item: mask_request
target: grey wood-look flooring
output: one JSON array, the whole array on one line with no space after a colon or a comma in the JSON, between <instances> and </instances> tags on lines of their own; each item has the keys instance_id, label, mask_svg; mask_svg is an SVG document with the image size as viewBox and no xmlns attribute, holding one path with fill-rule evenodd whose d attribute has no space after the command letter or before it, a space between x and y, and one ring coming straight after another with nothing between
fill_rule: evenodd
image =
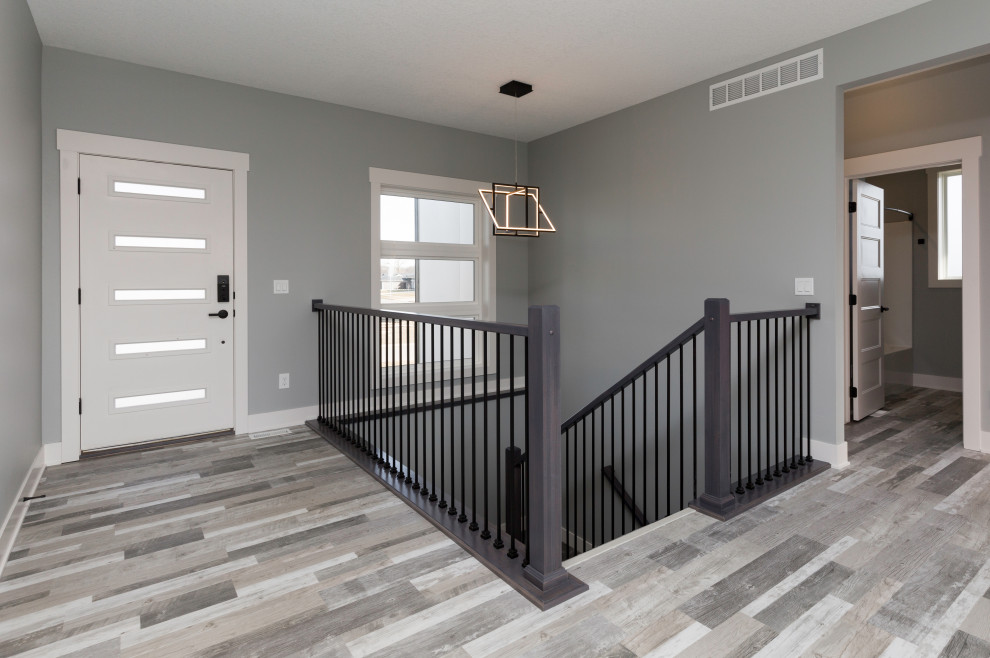
<instances>
[{"instance_id":1,"label":"grey wood-look flooring","mask_svg":"<svg viewBox=\"0 0 990 658\"><path fill-rule=\"evenodd\" d=\"M46 498L32 503L0 580L0 655L149 656L197 655L458 656L990 656L990 456L962 450L960 395L912 388L891 399L885 413L848 428L851 467L828 472L724 524L690 511L569 562L571 570L591 586L588 592L543 614L333 449L302 427L285 436L254 439L241 436L48 468L39 487Z\"/></svg>"}]
</instances>

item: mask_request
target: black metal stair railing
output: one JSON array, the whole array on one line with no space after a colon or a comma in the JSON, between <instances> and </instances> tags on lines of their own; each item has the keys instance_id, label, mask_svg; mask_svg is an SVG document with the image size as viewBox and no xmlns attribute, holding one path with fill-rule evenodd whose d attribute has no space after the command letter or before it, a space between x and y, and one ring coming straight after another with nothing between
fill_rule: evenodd
<instances>
[{"instance_id":1,"label":"black metal stair railing","mask_svg":"<svg viewBox=\"0 0 990 658\"><path fill-rule=\"evenodd\" d=\"M309 425L540 607L553 606L588 587L562 569L559 512L559 479L547 475L559 472L559 311L554 307L531 307L528 326L329 305L314 299L311 309L318 314L318 418Z\"/></svg>"},{"instance_id":2,"label":"black metal stair railing","mask_svg":"<svg viewBox=\"0 0 990 658\"><path fill-rule=\"evenodd\" d=\"M565 557L572 557L684 509L697 495L700 462L698 413L702 398L698 338L704 330L704 320L700 319L562 424L564 452L564 481L563 510L565 529Z\"/></svg>"},{"instance_id":3,"label":"black metal stair railing","mask_svg":"<svg viewBox=\"0 0 990 658\"><path fill-rule=\"evenodd\" d=\"M728 299L708 299L705 305L705 316L562 424L564 556L572 557L689 507L725 520L830 467L811 458L811 320L821 317L819 304L808 304L805 308L730 315Z\"/></svg>"}]
</instances>

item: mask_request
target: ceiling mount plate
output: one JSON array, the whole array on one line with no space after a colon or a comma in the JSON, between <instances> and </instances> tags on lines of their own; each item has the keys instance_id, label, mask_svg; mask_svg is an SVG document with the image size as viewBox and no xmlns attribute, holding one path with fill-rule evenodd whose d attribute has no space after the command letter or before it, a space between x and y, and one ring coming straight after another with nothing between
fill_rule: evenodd
<instances>
[{"instance_id":1,"label":"ceiling mount plate","mask_svg":"<svg viewBox=\"0 0 990 658\"><path fill-rule=\"evenodd\" d=\"M503 94L517 98L520 98L532 92L533 88L530 84L514 80L513 80L502 85L498 91Z\"/></svg>"}]
</instances>

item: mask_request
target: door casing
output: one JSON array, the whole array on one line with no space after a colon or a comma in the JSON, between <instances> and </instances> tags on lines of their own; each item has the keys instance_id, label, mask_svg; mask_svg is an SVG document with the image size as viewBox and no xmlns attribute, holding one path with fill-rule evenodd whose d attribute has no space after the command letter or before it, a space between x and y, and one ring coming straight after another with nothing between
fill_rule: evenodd
<instances>
[{"instance_id":1,"label":"door casing","mask_svg":"<svg viewBox=\"0 0 990 658\"><path fill-rule=\"evenodd\" d=\"M240 317L235 326L234 373L234 429L238 434L248 430L248 352L247 221L247 199L246 188L249 154L58 129L57 134L57 147L60 153L60 205L61 279L60 283L61 429L61 454L45 459L50 463L64 463L78 460L81 452L79 402L80 392L79 257L79 205L78 201L79 155L84 154L229 170L233 174L234 228L234 283Z\"/></svg>"},{"instance_id":2,"label":"door casing","mask_svg":"<svg viewBox=\"0 0 990 658\"><path fill-rule=\"evenodd\" d=\"M984 386L982 375L981 314L980 191L980 157L982 153L982 136L963 139L844 160L844 198L840 210L840 223L843 233L843 284L837 300L844 310L843 331L845 376L840 380L837 393L845 411L844 423L851 421L848 395L850 346L847 328L850 321L847 295L849 290L849 223L847 214L849 181L854 179L941 166L961 162L965 176L963 183L963 285L962 289L963 333L963 444L965 448L990 453L990 432L983 431L983 413L981 396ZM838 426L841 433L844 422Z\"/></svg>"}]
</instances>

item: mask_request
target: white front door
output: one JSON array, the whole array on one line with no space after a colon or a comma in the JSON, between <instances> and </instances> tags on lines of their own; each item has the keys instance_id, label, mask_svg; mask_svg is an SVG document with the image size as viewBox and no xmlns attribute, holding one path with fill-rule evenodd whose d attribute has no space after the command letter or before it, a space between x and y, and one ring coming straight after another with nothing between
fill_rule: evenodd
<instances>
[{"instance_id":1,"label":"white front door","mask_svg":"<svg viewBox=\"0 0 990 658\"><path fill-rule=\"evenodd\" d=\"M232 171L104 157L80 155L80 263L81 449L90 451L155 440L231 429L234 424L233 370L234 343L233 200Z\"/></svg>"},{"instance_id":2,"label":"white front door","mask_svg":"<svg viewBox=\"0 0 990 658\"><path fill-rule=\"evenodd\" d=\"M883 256L883 232L884 190L860 180L851 180L850 185L850 200L855 202L855 210L850 211L850 234L852 238L851 265L852 298L851 303L852 387L852 420L860 420L884 406L884 381L883 364L884 354L882 325L884 269Z\"/></svg>"}]
</instances>

